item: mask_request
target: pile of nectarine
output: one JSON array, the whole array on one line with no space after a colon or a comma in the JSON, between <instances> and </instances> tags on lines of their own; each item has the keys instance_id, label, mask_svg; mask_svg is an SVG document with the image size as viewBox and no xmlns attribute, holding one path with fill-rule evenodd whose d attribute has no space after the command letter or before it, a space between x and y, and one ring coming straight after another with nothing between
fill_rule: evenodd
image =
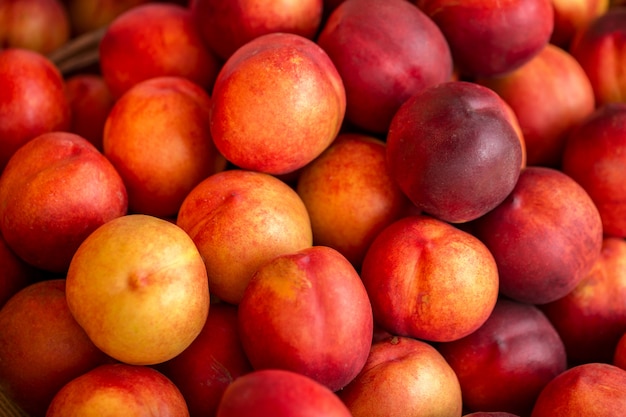
<instances>
[{"instance_id":1,"label":"pile of nectarine","mask_svg":"<svg viewBox=\"0 0 626 417\"><path fill-rule=\"evenodd\" d=\"M613 0L0 0L0 415L40 417L85 416L467 417L626 416L626 1Z\"/></svg>"}]
</instances>

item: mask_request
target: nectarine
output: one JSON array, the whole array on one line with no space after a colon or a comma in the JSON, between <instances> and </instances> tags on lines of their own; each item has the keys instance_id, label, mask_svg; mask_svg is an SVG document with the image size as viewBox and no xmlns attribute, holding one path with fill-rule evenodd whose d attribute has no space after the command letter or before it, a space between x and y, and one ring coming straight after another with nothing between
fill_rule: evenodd
<instances>
[{"instance_id":1,"label":"nectarine","mask_svg":"<svg viewBox=\"0 0 626 417\"><path fill-rule=\"evenodd\" d=\"M53 397L61 387L74 378L110 360L103 352L96 347L71 314L66 301L66 279L47 279L27 286L10 298L0 311L0 381L0 389L13 401L32 417L43 417Z\"/></svg>"},{"instance_id":2,"label":"nectarine","mask_svg":"<svg viewBox=\"0 0 626 417\"><path fill-rule=\"evenodd\" d=\"M188 347L202 330L208 314L210 301L206 270L200 254L191 238L181 229L171 222L142 214L131 214L109 221L92 232L78 248L67 273L66 299L71 313L93 342L106 353L119 361L139 365L157 364L175 357Z\"/></svg>"},{"instance_id":3,"label":"nectarine","mask_svg":"<svg viewBox=\"0 0 626 417\"><path fill-rule=\"evenodd\" d=\"M601 219L597 208L590 197L578 183L562 172L552 168L536 166L528 166L522 171L514 189L501 204L475 221L471 231L486 245L495 258L499 271L500 293L518 301L534 304L545 304L567 295L587 274L600 256L603 236Z\"/></svg>"},{"instance_id":4,"label":"nectarine","mask_svg":"<svg viewBox=\"0 0 626 417\"><path fill-rule=\"evenodd\" d=\"M160 217L175 217L183 201L195 186L210 175L223 170L226 166L226 160L216 149L211 136L209 122L211 102L209 95L201 86L184 77L176 76L161 76L138 82L125 92L115 103L106 120L103 135L103 153L117 169L127 188L129 211Z\"/></svg>"},{"instance_id":5,"label":"nectarine","mask_svg":"<svg viewBox=\"0 0 626 417\"><path fill-rule=\"evenodd\" d=\"M361 269L361 277L370 298L376 323L393 335L406 336L431 341L450 341L459 339L477 330L489 317L496 303L499 283L496 262L486 246L473 236L443 221L424 215L406 216L389 225L378 234L367 251Z\"/></svg>"},{"instance_id":6,"label":"nectarine","mask_svg":"<svg viewBox=\"0 0 626 417\"><path fill-rule=\"evenodd\" d=\"M493 91L477 84L464 81L452 81L427 88L409 98L395 113L387 135L387 157L390 174L403 191L420 210L444 221L460 223L475 219L486 213L502 202L515 186L522 164L522 147L518 132L512 123L507 104Z\"/></svg>"},{"instance_id":7,"label":"nectarine","mask_svg":"<svg viewBox=\"0 0 626 417\"><path fill-rule=\"evenodd\" d=\"M86 139L71 133L56 131L40 135L20 147L10 159L0 179L0 229L7 243L17 255L33 266L52 272L65 273L77 248L93 230L110 220L126 214L128 204L126 188L118 172L107 158L103 155Z\"/></svg>"},{"instance_id":8,"label":"nectarine","mask_svg":"<svg viewBox=\"0 0 626 417\"><path fill-rule=\"evenodd\" d=\"M235 169L231 169L210 176L197 185L183 201L176 222L195 242L205 262L212 295L226 302L238 304L250 278L261 264L279 255L310 247L313 239L310 219L304 202L293 189L276 177L258 172Z\"/></svg>"},{"instance_id":9,"label":"nectarine","mask_svg":"<svg viewBox=\"0 0 626 417\"><path fill-rule=\"evenodd\" d=\"M343 80L347 97L346 119L359 128L379 134L386 133L393 116L402 103L416 93L429 86L451 80L453 65L449 46L439 27L423 12L410 2L403 0L349 0L341 3L327 19L316 41L327 53L335 65Z\"/></svg>"},{"instance_id":10,"label":"nectarine","mask_svg":"<svg viewBox=\"0 0 626 417\"><path fill-rule=\"evenodd\" d=\"M331 246L342 254L359 270L366 251L374 237L386 226L406 214L412 205L389 174L386 163L386 146L383 141L368 135L346 133L339 135L332 145L321 155L301 170L297 180L296 190L303 201L310 216L315 245Z\"/></svg>"},{"instance_id":11,"label":"nectarine","mask_svg":"<svg viewBox=\"0 0 626 417\"><path fill-rule=\"evenodd\" d=\"M274 174L284 174L297 170L310 162L322 153L336 137L343 121L346 105L345 89L342 80L333 63L323 49L310 39L290 33L272 33L260 36L242 46L226 61L216 79L212 94L211 133L218 150L231 162L239 168Z\"/></svg>"},{"instance_id":12,"label":"nectarine","mask_svg":"<svg viewBox=\"0 0 626 417\"><path fill-rule=\"evenodd\" d=\"M71 121L70 107L64 89L64 81L57 67L46 57L40 53L31 50L16 48L7 48L0 51L0 117L0 171L4 168L9 159L17 149L30 140L41 134L53 131L65 131L69 129Z\"/></svg>"},{"instance_id":13,"label":"nectarine","mask_svg":"<svg viewBox=\"0 0 626 417\"><path fill-rule=\"evenodd\" d=\"M255 369L284 369L305 375L335 391L344 387L357 375L364 365L372 342L373 328L372 310L367 293L357 272L344 256L332 248L321 246L313 247L278 256L260 266L250 280L239 305L238 321L241 340L247 356Z\"/></svg>"}]
</instances>

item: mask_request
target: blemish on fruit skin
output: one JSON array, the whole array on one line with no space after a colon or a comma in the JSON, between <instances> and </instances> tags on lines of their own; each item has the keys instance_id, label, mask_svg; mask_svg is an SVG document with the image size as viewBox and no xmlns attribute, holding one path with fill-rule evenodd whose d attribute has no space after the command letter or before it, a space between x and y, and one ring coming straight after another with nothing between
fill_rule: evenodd
<instances>
[{"instance_id":1,"label":"blemish on fruit skin","mask_svg":"<svg viewBox=\"0 0 626 417\"><path fill-rule=\"evenodd\" d=\"M418 316L427 313L430 306L429 305L429 294L424 292L419 292L417 295L416 299L416 303L417 311Z\"/></svg>"},{"instance_id":2,"label":"blemish on fruit skin","mask_svg":"<svg viewBox=\"0 0 626 417\"><path fill-rule=\"evenodd\" d=\"M134 272L130 274L128 280L128 284L131 289L138 290L146 287L149 282L148 275L144 273L138 272Z\"/></svg>"},{"instance_id":3,"label":"blemish on fruit skin","mask_svg":"<svg viewBox=\"0 0 626 417\"><path fill-rule=\"evenodd\" d=\"M513 193L510 197L510 204L512 208L517 209L521 208L522 204L522 198L517 195L516 195Z\"/></svg>"}]
</instances>

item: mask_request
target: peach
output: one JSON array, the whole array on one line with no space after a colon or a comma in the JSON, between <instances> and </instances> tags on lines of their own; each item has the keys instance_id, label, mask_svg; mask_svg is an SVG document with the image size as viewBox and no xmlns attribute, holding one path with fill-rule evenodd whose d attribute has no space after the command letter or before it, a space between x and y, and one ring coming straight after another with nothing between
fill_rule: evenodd
<instances>
[{"instance_id":1,"label":"peach","mask_svg":"<svg viewBox=\"0 0 626 417\"><path fill-rule=\"evenodd\" d=\"M558 409L559 415L568 416L580 416L593 417L621 415L626 412L626 371L610 364L598 363L588 363L570 368L556 377L543 389L536 402L532 411L531 417L541 417L554 416Z\"/></svg>"},{"instance_id":2,"label":"peach","mask_svg":"<svg viewBox=\"0 0 626 417\"><path fill-rule=\"evenodd\" d=\"M414 95L403 104L393 117L387 136L387 159L391 175L403 191L421 211L447 222L460 223L476 219L500 204L513 189L520 173L523 152L518 132L512 123L507 104L493 91L477 84L463 81L451 81L428 88Z\"/></svg>"},{"instance_id":3,"label":"peach","mask_svg":"<svg viewBox=\"0 0 626 417\"><path fill-rule=\"evenodd\" d=\"M5 165L16 150L28 141L41 134L53 131L65 131L69 129L71 121L70 106L64 91L64 81L57 67L43 55L34 51L16 48L0 50L0 116L0 172L4 169Z\"/></svg>"},{"instance_id":4,"label":"peach","mask_svg":"<svg viewBox=\"0 0 626 417\"><path fill-rule=\"evenodd\" d=\"M285 369L305 375L336 391L348 384L361 370L367 358L373 335L373 324L372 311L367 293L357 272L344 256L332 248L321 246L313 247L278 256L260 266L250 280L238 308L238 319L240 336L244 350L254 369Z\"/></svg>"},{"instance_id":5,"label":"peach","mask_svg":"<svg viewBox=\"0 0 626 417\"><path fill-rule=\"evenodd\" d=\"M581 185L590 196L600 213L605 234L620 237L626 237L626 191L623 186L626 176L626 103L613 103L601 106L568 136L562 160L561 170Z\"/></svg>"},{"instance_id":6,"label":"peach","mask_svg":"<svg viewBox=\"0 0 626 417\"><path fill-rule=\"evenodd\" d=\"M528 165L536 165L559 167L568 133L595 110L595 99L593 89L586 74L576 59L566 51L548 43L540 52L529 61L514 71L500 77L482 78L476 82L493 90L510 105L516 115L522 131L525 142Z\"/></svg>"},{"instance_id":7,"label":"peach","mask_svg":"<svg viewBox=\"0 0 626 417\"><path fill-rule=\"evenodd\" d=\"M476 411L503 411L521 415L528 415L541 390L555 377L566 370L568 364L564 345L559 335L547 317L534 305L517 302L502 298L497 303L490 317L478 330L463 338L452 342L440 343L436 347L454 371L458 377L463 395L463 403L466 409Z\"/></svg>"},{"instance_id":8,"label":"peach","mask_svg":"<svg viewBox=\"0 0 626 417\"><path fill-rule=\"evenodd\" d=\"M598 106L608 103L626 101L626 75L623 70L626 60L626 7L612 7L605 13L596 18L583 30L579 31L572 41L569 49L574 58L579 62L589 78L594 91L596 102Z\"/></svg>"},{"instance_id":9,"label":"peach","mask_svg":"<svg viewBox=\"0 0 626 417\"><path fill-rule=\"evenodd\" d=\"M462 75L471 77L478 76L491 76L504 74L517 68L537 54L549 41L554 27L554 13L551 0L468 0L464 1L452 0L413 0L417 5L438 24L444 34L450 46L455 64Z\"/></svg>"},{"instance_id":10,"label":"peach","mask_svg":"<svg viewBox=\"0 0 626 417\"><path fill-rule=\"evenodd\" d=\"M376 323L392 334L431 341L450 341L459 339L477 330L489 317L496 303L498 295L498 278L497 267L493 257L486 247L474 236L438 219L422 215L414 215L400 219L388 226L379 233L370 246L362 264L361 277L369 295Z\"/></svg>"},{"instance_id":11,"label":"peach","mask_svg":"<svg viewBox=\"0 0 626 417\"><path fill-rule=\"evenodd\" d=\"M472 231L489 249L497 262L500 281L500 293L515 300L535 304L545 304L566 296L585 277L600 256L603 236L601 219L598 210L585 190L569 176L553 168L530 166L523 170L513 191L500 205L474 222Z\"/></svg>"},{"instance_id":12,"label":"peach","mask_svg":"<svg viewBox=\"0 0 626 417\"><path fill-rule=\"evenodd\" d=\"M67 306L66 297L66 281L62 279L47 279L29 285L18 292L0 309L0 389L16 404L32 417L43 417L53 397L60 388L72 379L97 366L111 360L94 345L73 317Z\"/></svg>"},{"instance_id":13,"label":"peach","mask_svg":"<svg viewBox=\"0 0 626 417\"><path fill-rule=\"evenodd\" d=\"M368 359L362 370L350 384L337 393L350 411L353 417L366 417L387 416L402 417L417 416L460 417L462 408L461 387L454 371L436 349L423 341L410 338L393 336L383 340L373 343Z\"/></svg>"},{"instance_id":14,"label":"peach","mask_svg":"<svg viewBox=\"0 0 626 417\"><path fill-rule=\"evenodd\" d=\"M261 264L279 255L310 247L313 239L310 219L303 201L293 189L277 178L260 172L231 169L210 176L195 187L183 201L176 222L193 239L204 259L212 295L224 301L234 304L239 303L250 278Z\"/></svg>"},{"instance_id":15,"label":"peach","mask_svg":"<svg viewBox=\"0 0 626 417\"><path fill-rule=\"evenodd\" d=\"M383 141L368 135L352 133L344 133L339 135L332 145L320 156L301 170L297 181L296 190L306 206L310 217L315 244L332 247L341 253L358 269L371 242L382 229L405 214L412 205L389 175L386 163L386 146Z\"/></svg>"},{"instance_id":16,"label":"peach","mask_svg":"<svg viewBox=\"0 0 626 417\"><path fill-rule=\"evenodd\" d=\"M325 386L304 375L284 370L270 369L255 371L240 377L227 388L221 400L216 417L248 417L259 416L292 417L300 416L315 417L351 417L350 413L345 406L334 393Z\"/></svg>"},{"instance_id":17,"label":"peach","mask_svg":"<svg viewBox=\"0 0 626 417\"><path fill-rule=\"evenodd\" d=\"M148 414L155 416L189 417L189 413L184 398L176 386L167 378L157 371L149 367L118 363L102 365L75 378L62 387L53 399L45 417L62 417L72 415L79 416L106 416L123 415L129 417L140 417Z\"/></svg>"},{"instance_id":18,"label":"peach","mask_svg":"<svg viewBox=\"0 0 626 417\"><path fill-rule=\"evenodd\" d=\"M317 42L331 58L343 80L346 92L346 119L359 128L376 133L386 133L394 114L403 102L424 88L451 80L453 67L450 49L446 40L438 26L424 13L413 4L405 0L388 0L383 2L375 0L349 0L339 5L329 17L318 36Z\"/></svg>"},{"instance_id":19,"label":"peach","mask_svg":"<svg viewBox=\"0 0 626 417\"><path fill-rule=\"evenodd\" d=\"M521 417L519 416L511 413L505 412L500 412L496 411L492 412L484 411L480 411L478 412L474 412L462 415L464 416L462 417Z\"/></svg>"},{"instance_id":20,"label":"peach","mask_svg":"<svg viewBox=\"0 0 626 417\"><path fill-rule=\"evenodd\" d=\"M112 357L122 362L139 365L156 364L171 359L186 349L202 330L208 314L210 301L206 272L202 258L191 238L181 229L171 222L147 215L136 214L123 216L105 223L89 235L80 246L72 260L67 275L66 299L71 313L96 346Z\"/></svg>"},{"instance_id":21,"label":"peach","mask_svg":"<svg viewBox=\"0 0 626 417\"><path fill-rule=\"evenodd\" d=\"M619 339L626 330L626 307L622 301L626 298L626 241L621 238L604 237L601 255L589 272L577 286L564 297L540 307L553 324L564 342L570 363L575 364L590 362L611 362Z\"/></svg>"},{"instance_id":22,"label":"peach","mask_svg":"<svg viewBox=\"0 0 626 417\"><path fill-rule=\"evenodd\" d=\"M106 83L101 75L89 73L77 73L66 78L65 89L70 107L71 111L71 124L68 130L83 137L93 144L98 150L102 151L102 140L105 123L109 113L114 104L114 99Z\"/></svg>"},{"instance_id":23,"label":"peach","mask_svg":"<svg viewBox=\"0 0 626 417\"><path fill-rule=\"evenodd\" d=\"M64 45L70 38L70 21L62 0L5 0L0 3L0 48L21 48L31 50L45 55Z\"/></svg>"},{"instance_id":24,"label":"peach","mask_svg":"<svg viewBox=\"0 0 626 417\"><path fill-rule=\"evenodd\" d=\"M231 163L240 168L274 174L285 174L299 169L317 157L332 143L339 131L345 114L346 98L342 80L333 63L325 52L313 41L298 35L286 33L273 33L257 37L238 49L224 64L215 82L212 97L211 132L217 148Z\"/></svg>"},{"instance_id":25,"label":"peach","mask_svg":"<svg viewBox=\"0 0 626 417\"><path fill-rule=\"evenodd\" d=\"M211 88L219 70L219 64L216 57L207 49L194 22L191 10L181 5L164 3L149 3L133 7L116 17L106 29L99 46L99 56L100 70L111 92L116 99L131 87L141 81L158 76L178 76L186 78L206 89Z\"/></svg>"},{"instance_id":26,"label":"peach","mask_svg":"<svg viewBox=\"0 0 626 417\"><path fill-rule=\"evenodd\" d=\"M88 1L80 0L65 0L73 34L80 35L100 29L102 30L112 22L118 16L132 8L148 2L151 0L92 0Z\"/></svg>"},{"instance_id":27,"label":"peach","mask_svg":"<svg viewBox=\"0 0 626 417\"><path fill-rule=\"evenodd\" d=\"M121 178L111 163L87 140L75 134L57 131L43 134L29 141L13 155L0 178L0 229L7 243L15 253L28 263L38 268L54 272L65 273L77 248L88 235L103 223L127 213L127 193Z\"/></svg>"},{"instance_id":28,"label":"peach","mask_svg":"<svg viewBox=\"0 0 626 417\"><path fill-rule=\"evenodd\" d=\"M609 9L610 0L552 0L552 4L554 9L554 28L550 40L551 43L567 50L573 38L579 31L584 30L594 20L603 14Z\"/></svg>"},{"instance_id":29,"label":"peach","mask_svg":"<svg viewBox=\"0 0 626 417\"><path fill-rule=\"evenodd\" d=\"M166 77L156 77L137 83L123 94L115 103L106 120L103 135L103 152L120 174L127 188L130 211L160 217L175 217L184 199L195 186L210 175L223 170L227 166L224 158L217 150L210 134L209 117L211 100L207 92L187 78L170 76Z\"/></svg>"},{"instance_id":30,"label":"peach","mask_svg":"<svg viewBox=\"0 0 626 417\"><path fill-rule=\"evenodd\" d=\"M242 347L238 330L238 308L233 305L221 302L216 302L211 305L207 320L201 332L188 348L172 359L156 366L156 368L172 381L180 390L187 403L191 417L215 416L221 397L228 386L239 377L253 371Z\"/></svg>"},{"instance_id":31,"label":"peach","mask_svg":"<svg viewBox=\"0 0 626 417\"><path fill-rule=\"evenodd\" d=\"M239 48L250 41L260 36L276 32L296 34L312 40L316 36L321 23L323 8L323 0L190 0L189 5L202 37L210 49L216 53L221 59L226 60Z\"/></svg>"}]
</instances>

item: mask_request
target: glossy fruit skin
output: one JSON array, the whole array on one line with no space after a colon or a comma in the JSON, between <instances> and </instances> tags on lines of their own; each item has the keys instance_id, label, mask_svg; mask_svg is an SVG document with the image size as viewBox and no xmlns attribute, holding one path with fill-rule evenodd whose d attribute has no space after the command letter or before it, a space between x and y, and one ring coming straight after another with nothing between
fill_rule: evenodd
<instances>
[{"instance_id":1,"label":"glossy fruit skin","mask_svg":"<svg viewBox=\"0 0 626 417\"><path fill-rule=\"evenodd\" d=\"M393 118L387 137L387 163L391 175L418 209L441 220L453 223L461 223L476 219L500 204L512 190L518 179L522 162L522 148L518 134L510 121L506 103L493 91L477 84L464 81L452 81L434 86L414 95L403 104Z\"/></svg>"},{"instance_id":2,"label":"glossy fruit skin","mask_svg":"<svg viewBox=\"0 0 626 417\"><path fill-rule=\"evenodd\" d=\"M419 415L435 415L445 417L459 417L462 407L461 390L457 376L441 354L429 343L408 337L388 336L372 343L370 354L362 370L352 382L337 394L347 406L354 417L381 417L386 416L409 417Z\"/></svg>"},{"instance_id":3,"label":"glossy fruit skin","mask_svg":"<svg viewBox=\"0 0 626 417\"><path fill-rule=\"evenodd\" d=\"M358 274L346 258L334 249L322 246L313 247L275 257L259 267L252 277L239 304L239 332L244 350L254 369L284 369L305 375L334 391L340 390L358 374L367 359L373 335L373 317L368 295ZM302 326L302 322L310 322L309 326Z\"/></svg>"},{"instance_id":4,"label":"glossy fruit skin","mask_svg":"<svg viewBox=\"0 0 626 417\"><path fill-rule=\"evenodd\" d=\"M165 376L151 367L131 365L123 363L112 363L99 366L77 377L69 382L59 390L53 399L45 417L61 417L69 415L125 415L131 417L139 417L145 415L148 409L153 416L166 416L189 417L189 412L184 398L176 386Z\"/></svg>"},{"instance_id":5,"label":"glossy fruit skin","mask_svg":"<svg viewBox=\"0 0 626 417\"><path fill-rule=\"evenodd\" d=\"M25 143L41 134L53 131L68 131L71 122L70 105L65 95L63 78L57 67L47 58L41 54L31 50L16 48L9 48L0 51L0 110L0 160L0 171L3 170L11 156Z\"/></svg>"},{"instance_id":6,"label":"glossy fruit skin","mask_svg":"<svg viewBox=\"0 0 626 417\"><path fill-rule=\"evenodd\" d=\"M226 390L218 408L216 417L243 417L266 416L296 417L300 416L313 417L351 417L350 412L337 396L327 387L313 379L296 372L278 369L266 369L254 371L237 379Z\"/></svg>"},{"instance_id":7,"label":"glossy fruit skin","mask_svg":"<svg viewBox=\"0 0 626 417\"><path fill-rule=\"evenodd\" d=\"M616 237L626 237L626 206L622 203L626 197L626 192L623 186L626 176L624 168L626 143L626 103L609 103L599 107L573 130L568 137L563 154L561 170L582 186L589 195L600 212L604 234Z\"/></svg>"},{"instance_id":8,"label":"glossy fruit skin","mask_svg":"<svg viewBox=\"0 0 626 417\"><path fill-rule=\"evenodd\" d=\"M449 46L439 27L415 5L403 0L382 1L370 0L348 0L339 5L327 20L316 41L328 54L335 64L344 82L347 97L346 120L363 130L379 134L385 133L395 112L405 100L425 88L452 79L453 65Z\"/></svg>"},{"instance_id":9,"label":"glossy fruit skin","mask_svg":"<svg viewBox=\"0 0 626 417\"><path fill-rule=\"evenodd\" d=\"M563 415L571 416L582 415L590 417L599 417L613 415L623 415L626 411L626 394L624 390L626 383L626 371L611 364L592 362L570 368L553 379L541 392L532 410L531 417L542 417L553 416L556 410Z\"/></svg>"},{"instance_id":10,"label":"glossy fruit skin","mask_svg":"<svg viewBox=\"0 0 626 417\"><path fill-rule=\"evenodd\" d=\"M368 249L361 270L361 278L367 290L377 324L392 335L405 336L433 342L446 342L464 337L476 330L487 320L497 300L499 283L496 263L488 249L477 238L443 221L424 215L415 215L405 217L391 224L379 233Z\"/></svg>"},{"instance_id":11,"label":"glossy fruit skin","mask_svg":"<svg viewBox=\"0 0 626 417\"><path fill-rule=\"evenodd\" d=\"M472 231L490 250L498 265L501 294L518 301L534 304L545 304L556 300L571 292L590 270L600 255L602 244L602 225L598 209L583 188L570 177L556 169L537 166L528 166L522 172L514 189L499 206L475 221L471 227Z\"/></svg>"},{"instance_id":12,"label":"glossy fruit skin","mask_svg":"<svg viewBox=\"0 0 626 417\"><path fill-rule=\"evenodd\" d=\"M128 207L128 197L125 184L111 162L86 139L75 134L61 131L54 131L37 136L18 149L9 161L0 179L0 228L7 243L24 261L40 269L56 273L65 273L78 246L100 225L126 214Z\"/></svg>"},{"instance_id":13,"label":"glossy fruit skin","mask_svg":"<svg viewBox=\"0 0 626 417\"><path fill-rule=\"evenodd\" d=\"M332 142L339 132L345 115L346 99L343 82L334 64L325 52L312 40L291 33L272 33L258 37L239 48L223 65L215 82L212 93L211 132L215 145L228 161L239 168L276 175L288 174L302 168L322 153Z\"/></svg>"},{"instance_id":14,"label":"glossy fruit skin","mask_svg":"<svg viewBox=\"0 0 626 417\"><path fill-rule=\"evenodd\" d=\"M567 369L568 364L565 348L559 334L545 315L536 306L500 298L486 323L473 333L460 340L437 344L437 348L458 376L463 394L463 403L467 410L502 411L527 416L540 392L552 379Z\"/></svg>"},{"instance_id":15,"label":"glossy fruit skin","mask_svg":"<svg viewBox=\"0 0 626 417\"><path fill-rule=\"evenodd\" d=\"M549 41L554 25L554 13L551 0L509 0L505 2L494 0L472 0L468 1L446 0L416 0L415 3L438 24L450 45L455 63L461 74L468 77L501 75L514 70L537 54Z\"/></svg>"},{"instance_id":16,"label":"glossy fruit skin","mask_svg":"<svg viewBox=\"0 0 626 417\"><path fill-rule=\"evenodd\" d=\"M626 59L626 8L620 6L608 8L607 12L597 17L583 30L579 31L573 39L569 49L570 53L578 60L588 76L594 91L597 105L626 101L626 78L623 73L623 64Z\"/></svg>"}]
</instances>

